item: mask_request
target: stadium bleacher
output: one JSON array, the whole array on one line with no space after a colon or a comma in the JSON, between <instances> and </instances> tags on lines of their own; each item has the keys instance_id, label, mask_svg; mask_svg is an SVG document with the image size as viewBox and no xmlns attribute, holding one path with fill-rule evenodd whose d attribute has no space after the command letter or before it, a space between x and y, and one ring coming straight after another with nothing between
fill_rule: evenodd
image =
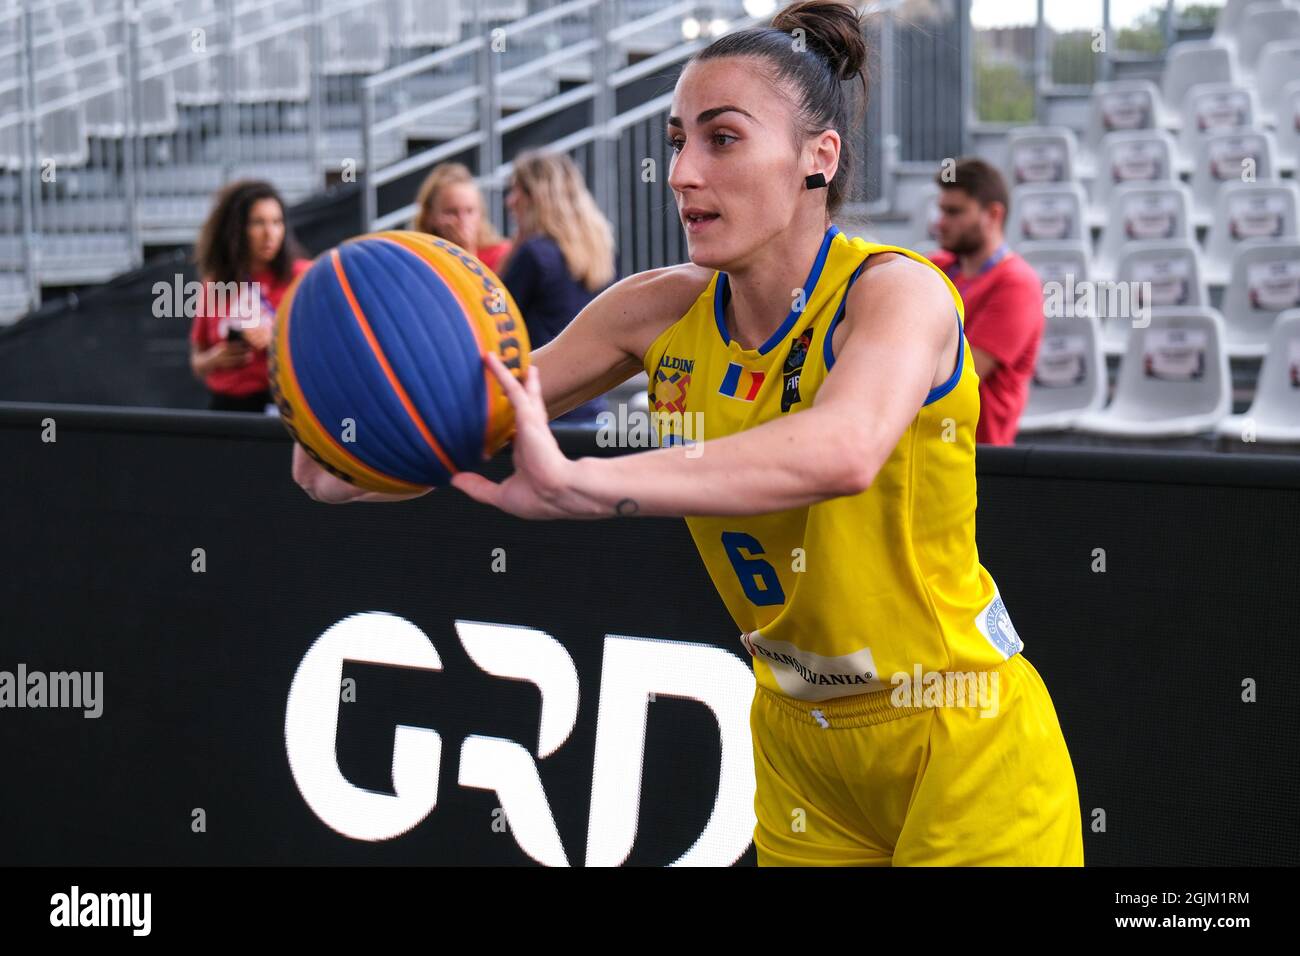
<instances>
[{"instance_id":1,"label":"stadium bleacher","mask_svg":"<svg viewBox=\"0 0 1300 956\"><path fill-rule=\"evenodd\" d=\"M510 34L502 59L498 108L515 122L496 136L528 125L518 114L541 106L553 114L567 104L558 99L592 76L577 61L595 45L584 19L599 3L530 4L524 0L445 0L436 4L401 0L160 0L33 3L27 19L16 0L2 0L0 9L0 171L0 322L13 322L33 304L35 288L99 283L140 264L145 247L191 242L217 187L229 179L252 174L273 181L291 203L324 189L329 179L364 175L367 159L378 169L406 160L424 140L444 144L482 135L477 88L465 89L463 67L474 52L462 38L478 30L501 29ZM618 55L629 63L683 45L662 16L638 27L636 17L662 14L667 4L629 0ZM20 172L30 155L40 157L35 172L39 198L24 214ZM370 85L371 129L363 136L363 88ZM24 122L24 96L30 96L35 123ZM744 14L737 3L726 5L729 15ZM554 20L559 31L539 29Z\"/></svg>"},{"instance_id":2,"label":"stadium bleacher","mask_svg":"<svg viewBox=\"0 0 1300 956\"><path fill-rule=\"evenodd\" d=\"M1008 133L1007 182L1015 184L1008 234L1045 281L1150 283L1149 327L1139 315L1050 317L1021 433L1150 438L1218 433L1226 450L1243 442L1243 422L1262 416L1245 441L1295 443L1299 421L1293 396L1300 362L1293 322L1280 320L1300 306L1300 263L1295 176L1300 126L1300 53L1294 33L1300 26L1300 5L1265 2L1229 2L1221 12L1213 37L1176 42L1167 52L1159 77L1094 84L1082 129L1025 126ZM1115 366L1111 404L1093 408L1093 365L1108 355ZM1082 195L1090 212L1083 231L1069 220ZM1165 379L1149 371L1153 362L1164 369Z\"/></svg>"},{"instance_id":3,"label":"stadium bleacher","mask_svg":"<svg viewBox=\"0 0 1300 956\"><path fill-rule=\"evenodd\" d=\"M573 154L616 229L623 273L681 260L684 251L674 222L624 183L636 157L668 162L660 143L672 72L700 43L684 26L702 5L661 0L444 0L167 0L0 2L0 324L16 323L61 288L86 288L138 269L152 251L191 243L215 191L229 179L250 174L273 181L292 204L355 181L363 230L402 227L410 220L415 183L438 161L470 158L499 223L510 156L526 145L547 144ZM1198 370L1195 414L1132 384L1135 320L1088 308L1082 316L1051 316L1023 432L1068 437L1080 418L1098 435L1181 433L1194 420L1208 440L1228 412L1295 407L1261 395L1266 370L1280 383L1296 361L1278 318L1300 307L1297 167L1300 163L1300 3L1230 0L1221 9L1211 35L1174 41L1146 70L1108 71L1084 88L1038 90L1037 122L998 128L972 123L963 140L1003 168L1014 191L1007 236L1048 282L1121 283L1151 290L1138 306L1208 349L1191 369L1230 368L1212 390ZM883 139L880 198L849 203L844 224L880 240L933 249L937 161L902 157L897 102L876 116L864 140ZM755 23L742 0L718 0L693 35ZM1063 385L1062 368L1073 363L1095 376ZM504 41L501 57L483 55L494 34ZM1286 429L1261 428L1258 441L1275 441Z\"/></svg>"}]
</instances>

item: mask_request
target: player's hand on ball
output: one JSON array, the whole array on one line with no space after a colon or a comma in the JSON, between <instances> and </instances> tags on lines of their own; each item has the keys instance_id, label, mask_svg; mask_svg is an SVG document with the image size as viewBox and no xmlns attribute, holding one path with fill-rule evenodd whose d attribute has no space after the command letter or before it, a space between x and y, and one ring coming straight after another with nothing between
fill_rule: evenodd
<instances>
[{"instance_id":1,"label":"player's hand on ball","mask_svg":"<svg viewBox=\"0 0 1300 956\"><path fill-rule=\"evenodd\" d=\"M453 485L476 500L522 518L554 518L576 516L565 506L572 484L571 476L575 463L564 455L549 427L549 420L541 389L539 373L535 366L528 367L525 383L521 385L494 353L488 353L485 361L513 406L515 421L512 449L515 472L499 484L473 472L460 472L451 479Z\"/></svg>"},{"instance_id":2,"label":"player's hand on ball","mask_svg":"<svg viewBox=\"0 0 1300 956\"><path fill-rule=\"evenodd\" d=\"M377 492L368 492L329 473L306 452L296 441L293 448L292 475L296 483L315 501L330 504L340 504L354 502L385 502L410 500L428 493L432 488L419 492L400 494L388 494Z\"/></svg>"}]
</instances>

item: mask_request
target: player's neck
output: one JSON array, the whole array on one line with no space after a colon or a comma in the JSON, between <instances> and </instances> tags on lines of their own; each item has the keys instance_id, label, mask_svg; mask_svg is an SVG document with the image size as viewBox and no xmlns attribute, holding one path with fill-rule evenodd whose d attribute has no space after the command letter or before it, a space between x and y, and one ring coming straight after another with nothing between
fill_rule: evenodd
<instances>
[{"instance_id":1,"label":"player's neck","mask_svg":"<svg viewBox=\"0 0 1300 956\"><path fill-rule=\"evenodd\" d=\"M799 229L790 229L780 238L764 245L751 261L727 271L730 297L724 316L729 336L743 348L756 349L763 345L782 324L796 306L807 304L795 299L800 296L818 255L829 225L815 226Z\"/></svg>"},{"instance_id":2,"label":"player's neck","mask_svg":"<svg viewBox=\"0 0 1300 956\"><path fill-rule=\"evenodd\" d=\"M1004 241L1001 232L989 234L979 248L974 252L967 254L960 254L957 258L960 274L964 277L973 277L979 274L988 262L998 251L1002 246Z\"/></svg>"}]
</instances>

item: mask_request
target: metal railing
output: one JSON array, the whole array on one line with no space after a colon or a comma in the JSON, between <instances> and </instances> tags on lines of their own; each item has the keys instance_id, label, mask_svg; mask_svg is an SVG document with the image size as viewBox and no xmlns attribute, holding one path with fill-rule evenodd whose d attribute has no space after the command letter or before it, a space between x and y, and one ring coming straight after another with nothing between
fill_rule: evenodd
<instances>
[{"instance_id":1,"label":"metal railing","mask_svg":"<svg viewBox=\"0 0 1300 956\"><path fill-rule=\"evenodd\" d=\"M686 14L739 6L739 0L674 4L662 0L40 0L0 0L0 67L0 136L0 316L7 320L39 304L40 286L94 284L139 263L146 245L192 242L218 188L233 178L254 175L272 180L291 203L333 178L351 182L367 170L383 172L368 180L368 208L373 209L384 181L405 190L403 176L468 150L477 155L498 215L503 150L538 127L572 122L572 107L589 104L588 121L605 125L614 117L615 91L603 82L617 70L611 54L633 49L646 34L675 29ZM593 137L595 161L587 163L602 204L613 205L611 141ZM687 50L675 56L652 58L621 76L627 83L683 59ZM621 5L645 14L639 23L618 26Z\"/></svg>"},{"instance_id":2,"label":"metal railing","mask_svg":"<svg viewBox=\"0 0 1300 956\"><path fill-rule=\"evenodd\" d=\"M40 290L36 278L33 237L32 169L26 158L34 153L34 146L28 141L32 125L28 118L32 113L27 20L20 8L0 9L0 88L0 322L39 305Z\"/></svg>"},{"instance_id":3,"label":"metal railing","mask_svg":"<svg viewBox=\"0 0 1300 956\"><path fill-rule=\"evenodd\" d=\"M218 188L235 177L254 176L271 180L292 203L325 186L326 177L355 178L361 148L359 89L361 76L460 35L467 2L412 0L0 0L0 322L10 321L40 304L40 286L95 284L140 263L145 246L192 242ZM484 5L504 16L521 14L525 0L496 0ZM406 141L399 135L389 145L404 153Z\"/></svg>"},{"instance_id":4,"label":"metal railing","mask_svg":"<svg viewBox=\"0 0 1300 956\"><path fill-rule=\"evenodd\" d=\"M480 30L460 44L363 80L363 129L368 133L363 153L368 173L363 191L363 224L369 231L402 227L415 217L415 177L443 161L459 158L476 171L489 213L496 222L505 221L503 199L513 164L502 155L525 129L540 127L579 106L587 106L586 120L578 128L546 140L545 148L569 154L583 173L595 199L621 239L633 238L623 226L625 217L647 224L646 244L620 240L621 271L683 251L662 240L663 219L675 209L665 183L669 158L660 152L671 93L620 113L616 110L620 91L639 81L672 71L711 40L710 36L678 41L634 63L624 64L626 50L648 33L678 30L683 19L700 16L702 6L725 20L727 31L754 25L738 0L707 4L689 0L662 6L626 23L622 14L635 6L627 0L571 0L484 34ZM431 115L446 115L460 109L465 125L434 146L387 165L377 154L375 138ZM401 85L420 78L429 85L453 63L461 63L459 73L476 79L411 108L393 109ZM507 113L507 108L520 89L549 83L559 74L572 86ZM653 158L658 175L648 182L641 179L642 160ZM657 208L660 216L646 218L647 208ZM632 141L645 144L632 150Z\"/></svg>"}]
</instances>

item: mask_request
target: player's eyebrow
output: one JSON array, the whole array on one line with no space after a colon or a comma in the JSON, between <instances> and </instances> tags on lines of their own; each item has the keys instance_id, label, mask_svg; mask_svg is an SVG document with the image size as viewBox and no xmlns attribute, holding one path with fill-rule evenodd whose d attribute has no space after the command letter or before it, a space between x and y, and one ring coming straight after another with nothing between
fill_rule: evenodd
<instances>
[{"instance_id":1,"label":"player's eyebrow","mask_svg":"<svg viewBox=\"0 0 1300 956\"><path fill-rule=\"evenodd\" d=\"M758 122L751 114L739 107L732 105L724 105L705 110L699 114L696 120L697 125L704 124L719 115L728 112L737 112L756 122ZM670 115L666 125L681 128L683 126L680 117Z\"/></svg>"}]
</instances>

